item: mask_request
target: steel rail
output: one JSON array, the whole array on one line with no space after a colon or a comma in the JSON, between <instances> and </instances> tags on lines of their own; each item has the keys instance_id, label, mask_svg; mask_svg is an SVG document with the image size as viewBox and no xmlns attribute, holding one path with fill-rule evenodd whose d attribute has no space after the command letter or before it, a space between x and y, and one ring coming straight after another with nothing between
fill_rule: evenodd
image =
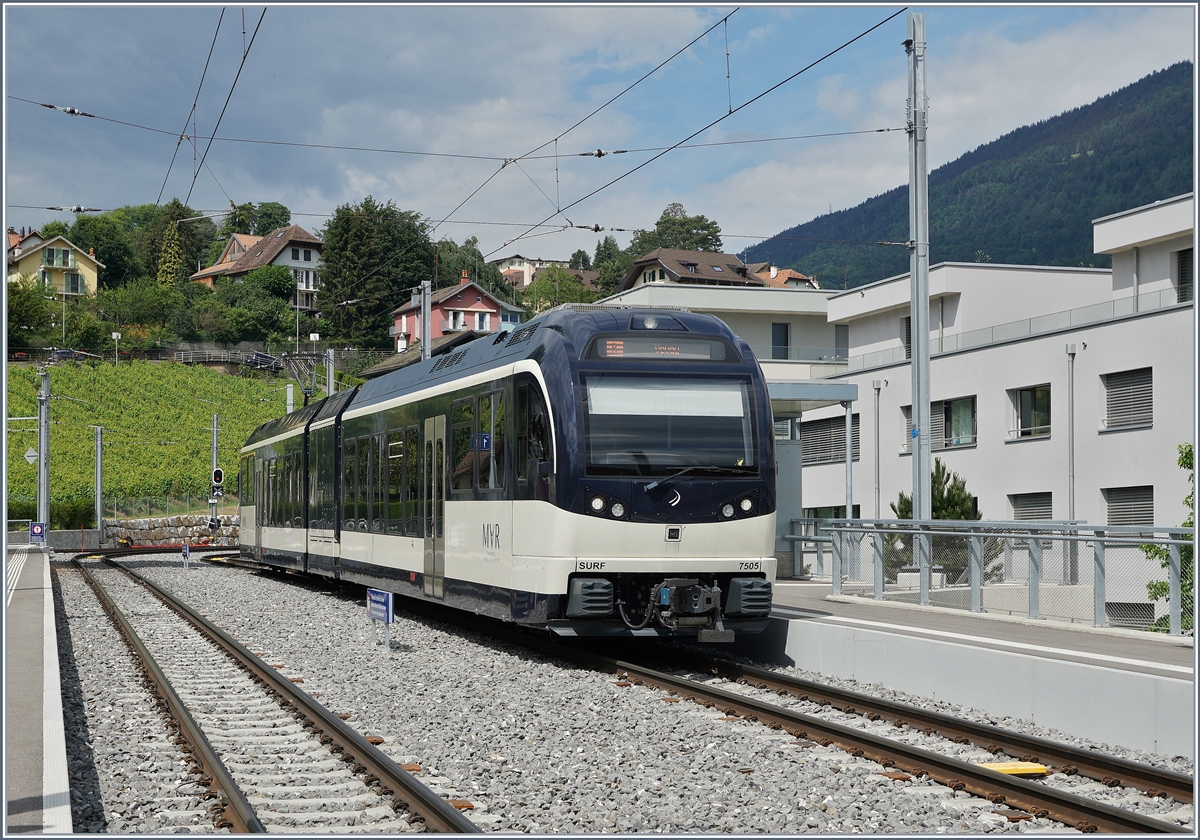
<instances>
[{"instance_id":1,"label":"steel rail","mask_svg":"<svg viewBox=\"0 0 1200 840\"><path fill-rule=\"evenodd\" d=\"M405 607L417 613L452 622L490 637L520 644L593 670L611 673L634 684L654 686L694 702L786 731L795 737L836 745L853 755L871 759L886 767L895 767L917 775L923 774L954 790L960 790L1038 816L1043 816L1084 831L1099 831L1111 833L1191 833L1191 829L1009 775L837 723L773 705L698 682L556 642L549 638L527 634L501 623L438 608L422 601Z\"/></svg>"},{"instance_id":2,"label":"steel rail","mask_svg":"<svg viewBox=\"0 0 1200 840\"><path fill-rule=\"evenodd\" d=\"M924 774L954 790L960 790L1040 816L1044 816L1083 831L1100 831L1118 833L1191 833L1190 829L1001 773L843 725L765 703L724 690L634 664L593 655L584 656L632 683L658 687L707 706L718 706L727 714L735 714L787 732L795 737L815 740L825 745L834 744L850 753L916 774Z\"/></svg>"},{"instance_id":3,"label":"steel rail","mask_svg":"<svg viewBox=\"0 0 1200 840\"><path fill-rule=\"evenodd\" d=\"M391 796L425 821L428 830L447 833L480 833L480 829L445 800L418 781L354 729L292 684L241 644L164 589L131 569L106 560L138 581L215 643L226 650L256 681L264 684L300 715L308 720L331 750L354 762L356 772L368 773L368 783L378 780L383 795Z\"/></svg>"},{"instance_id":4,"label":"steel rail","mask_svg":"<svg viewBox=\"0 0 1200 840\"><path fill-rule=\"evenodd\" d=\"M181 737L188 743L191 755L206 776L204 782L222 804L222 817L216 821L216 828L229 827L240 833L266 833L266 829L260 821L242 791L146 646L129 621L104 588L79 561L75 559L86 580L96 594L106 612L112 617L129 644L135 651L145 671L168 712L178 724Z\"/></svg>"},{"instance_id":5,"label":"steel rail","mask_svg":"<svg viewBox=\"0 0 1200 840\"><path fill-rule=\"evenodd\" d=\"M937 734L960 743L972 743L992 753L1003 753L1021 760L1053 765L1057 771L1091 778L1110 786L1131 785L1149 796L1166 795L1186 804L1193 801L1194 780L1191 776L1001 728L973 722L942 713L858 693L740 663L679 650L670 650L674 662L686 661L697 672L709 673L758 688L787 693L800 699L834 707L845 713L862 715L872 720L879 719L920 730L927 734Z\"/></svg>"}]
</instances>

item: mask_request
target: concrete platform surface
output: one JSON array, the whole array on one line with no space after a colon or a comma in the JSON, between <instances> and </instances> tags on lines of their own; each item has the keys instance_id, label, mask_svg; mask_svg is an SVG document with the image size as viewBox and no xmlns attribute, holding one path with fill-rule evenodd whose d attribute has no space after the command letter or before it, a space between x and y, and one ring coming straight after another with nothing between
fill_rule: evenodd
<instances>
[{"instance_id":1,"label":"concrete platform surface","mask_svg":"<svg viewBox=\"0 0 1200 840\"><path fill-rule=\"evenodd\" d=\"M6 552L4 637L6 660L4 695L6 718L5 743L5 834L35 833L68 834L72 829L55 617L48 553L35 546L9 545Z\"/></svg>"}]
</instances>

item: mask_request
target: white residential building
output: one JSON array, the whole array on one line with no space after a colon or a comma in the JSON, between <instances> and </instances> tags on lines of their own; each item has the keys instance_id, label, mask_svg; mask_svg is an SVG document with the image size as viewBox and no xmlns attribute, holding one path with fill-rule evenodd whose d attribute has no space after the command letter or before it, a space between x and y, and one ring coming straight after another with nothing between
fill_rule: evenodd
<instances>
[{"instance_id":1,"label":"white residential building","mask_svg":"<svg viewBox=\"0 0 1200 840\"><path fill-rule=\"evenodd\" d=\"M1113 256L1113 270L944 263L930 268L931 382L933 454L965 480L985 519L1070 519L1096 524L1178 525L1186 515L1183 499L1189 491L1186 473L1177 467L1178 445L1193 441L1195 418L1195 313L1192 300L1194 198L1189 194L1094 221L1095 251ZM908 349L909 279L904 275L834 295L828 302L829 321L849 328L849 364L827 377L859 385L853 479L855 505L862 517L894 518L888 504L912 489L909 412L912 400ZM802 506L807 514L843 514L845 501L844 447L824 426L845 427L841 407L805 412L797 434L804 464Z\"/></svg>"}]
</instances>

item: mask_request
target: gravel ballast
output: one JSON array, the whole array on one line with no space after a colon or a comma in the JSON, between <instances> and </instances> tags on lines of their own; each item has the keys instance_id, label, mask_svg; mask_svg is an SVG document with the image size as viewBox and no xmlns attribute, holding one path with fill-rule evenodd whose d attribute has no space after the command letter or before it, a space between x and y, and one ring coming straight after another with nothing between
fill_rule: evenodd
<instances>
[{"instance_id":1,"label":"gravel ballast","mask_svg":"<svg viewBox=\"0 0 1200 840\"><path fill-rule=\"evenodd\" d=\"M1046 819L1009 819L1000 807L920 778L899 781L884 777L878 764L725 715L642 686L619 687L614 677L580 669L464 631L401 613L391 628L391 651L373 643L361 587L342 587L200 563L185 572L174 555L135 557L124 561L197 608L252 650L304 680L301 687L364 734L383 737L382 749L399 763L419 765L416 777L442 795L471 803L467 815L484 829L525 832L741 832L986 833L1068 830ZM1147 812L1192 826L1192 807L1150 799ZM892 698L897 693L793 670L799 676ZM1019 721L998 721L1002 726L1068 741ZM979 714L916 698L899 699L956 714ZM1131 759L1162 764L1162 759L1130 751L1113 751ZM1135 792L1118 788L1102 792L1117 799ZM964 759L978 748L951 744ZM1172 769L1191 772L1190 762L1171 762ZM1082 780L1065 778L1055 782L1076 787Z\"/></svg>"}]
</instances>

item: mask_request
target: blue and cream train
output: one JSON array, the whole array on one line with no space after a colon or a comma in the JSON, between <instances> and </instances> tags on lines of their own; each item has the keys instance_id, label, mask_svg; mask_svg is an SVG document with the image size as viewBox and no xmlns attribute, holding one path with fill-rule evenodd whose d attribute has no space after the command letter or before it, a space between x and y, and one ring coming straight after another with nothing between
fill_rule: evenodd
<instances>
[{"instance_id":1,"label":"blue and cream train","mask_svg":"<svg viewBox=\"0 0 1200 840\"><path fill-rule=\"evenodd\" d=\"M259 426L242 449L239 472L241 551L262 563L345 580L567 635L696 635L702 641L731 641L735 631L758 633L767 625L774 577L775 463L771 410L761 369L747 345L715 317L677 310L566 304L509 333L485 335Z\"/></svg>"}]
</instances>

